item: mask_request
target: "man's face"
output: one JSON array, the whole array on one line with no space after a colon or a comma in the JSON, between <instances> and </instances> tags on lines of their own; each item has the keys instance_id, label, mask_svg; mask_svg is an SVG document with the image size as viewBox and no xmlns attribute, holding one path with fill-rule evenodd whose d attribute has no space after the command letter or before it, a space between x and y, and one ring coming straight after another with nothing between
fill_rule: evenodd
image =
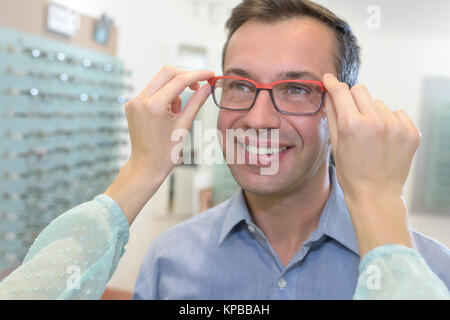
<instances>
[{"instance_id":1,"label":"man's face","mask_svg":"<svg viewBox=\"0 0 450 320\"><path fill-rule=\"evenodd\" d=\"M311 75L297 79L321 81L323 75L328 72L335 74L337 73L333 63L336 50L335 39L333 31L320 22L310 18L295 18L290 20L271 24L249 20L235 32L230 40L225 58L224 75L235 76L244 76L256 81L265 83L289 79L283 75L289 72L303 72ZM312 116L297 116L280 114L274 107L268 91L261 91L253 107L248 111L233 111L221 109L218 118L218 128L226 138L226 129L258 130L265 129L279 129L279 143L290 147L280 154L277 173L273 175L262 175L260 166L253 164L229 164L231 172L237 182L244 190L258 194L284 194L298 190L303 184L314 176L318 169L327 160L329 149L329 134L324 109ZM236 143L234 152L240 152L241 145ZM226 153L226 143L223 143L224 156Z\"/></svg>"}]
</instances>

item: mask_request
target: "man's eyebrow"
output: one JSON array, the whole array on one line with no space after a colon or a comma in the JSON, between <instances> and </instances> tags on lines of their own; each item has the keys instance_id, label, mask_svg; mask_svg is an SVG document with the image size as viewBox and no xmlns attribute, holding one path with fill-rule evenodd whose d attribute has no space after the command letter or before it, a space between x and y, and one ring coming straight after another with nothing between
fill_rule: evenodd
<instances>
[{"instance_id":1,"label":"man's eyebrow","mask_svg":"<svg viewBox=\"0 0 450 320\"><path fill-rule=\"evenodd\" d=\"M318 81L322 81L322 79L313 73L308 71L279 71L276 76L276 80L287 80L306 79ZM243 69L237 68L229 68L231 69L227 69L224 75L234 74L240 76L252 79L251 74Z\"/></svg>"},{"instance_id":2,"label":"man's eyebrow","mask_svg":"<svg viewBox=\"0 0 450 320\"><path fill-rule=\"evenodd\" d=\"M246 71L242 69L238 68L229 68L231 69L227 69L224 74L225 76L231 74L236 74L236 75L248 78L251 78L251 74Z\"/></svg>"},{"instance_id":3,"label":"man's eyebrow","mask_svg":"<svg viewBox=\"0 0 450 320\"><path fill-rule=\"evenodd\" d=\"M291 80L300 79L306 79L318 81L322 81L318 76L311 72L305 71L282 71L277 74L277 77L282 80L287 79Z\"/></svg>"}]
</instances>

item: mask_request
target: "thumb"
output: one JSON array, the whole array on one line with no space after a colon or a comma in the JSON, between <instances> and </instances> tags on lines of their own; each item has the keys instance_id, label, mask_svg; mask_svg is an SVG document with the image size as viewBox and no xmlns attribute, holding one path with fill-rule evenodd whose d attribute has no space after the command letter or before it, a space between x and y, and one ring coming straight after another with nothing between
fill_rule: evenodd
<instances>
[{"instance_id":1,"label":"thumb","mask_svg":"<svg viewBox=\"0 0 450 320\"><path fill-rule=\"evenodd\" d=\"M189 129L192 125L192 124L200 109L205 102L209 96L211 92L211 87L209 84L205 84L193 94L188 102L185 107L180 114L181 121L184 128Z\"/></svg>"}]
</instances>

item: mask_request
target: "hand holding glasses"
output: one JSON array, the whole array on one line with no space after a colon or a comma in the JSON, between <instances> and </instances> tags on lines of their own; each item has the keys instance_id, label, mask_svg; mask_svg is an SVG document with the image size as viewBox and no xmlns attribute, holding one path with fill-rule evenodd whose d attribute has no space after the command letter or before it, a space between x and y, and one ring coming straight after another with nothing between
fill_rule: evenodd
<instances>
[{"instance_id":1,"label":"hand holding glasses","mask_svg":"<svg viewBox=\"0 0 450 320\"><path fill-rule=\"evenodd\" d=\"M207 80L212 87L213 99L216 105L220 108L230 110L242 111L251 109L256 101L258 94L263 90L269 91L270 96L276 110L283 114L303 116L316 114L321 108L323 103L325 92L325 87L321 81L305 80L283 80L270 83L260 83L250 79L240 77L226 76L218 76Z\"/></svg>"}]
</instances>

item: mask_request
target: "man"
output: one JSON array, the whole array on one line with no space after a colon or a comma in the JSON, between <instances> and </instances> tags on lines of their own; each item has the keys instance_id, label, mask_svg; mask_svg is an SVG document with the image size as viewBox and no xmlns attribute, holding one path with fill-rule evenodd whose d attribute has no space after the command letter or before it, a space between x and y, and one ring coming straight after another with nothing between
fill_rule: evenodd
<instances>
[{"instance_id":1,"label":"man","mask_svg":"<svg viewBox=\"0 0 450 320\"><path fill-rule=\"evenodd\" d=\"M282 113L275 98L266 90L260 90L252 107L246 111L221 109L217 126L224 137L226 129L278 129L280 146L279 169L275 175L260 175L261 164L229 164L230 171L242 189L229 200L167 231L152 243L141 267L134 294L136 299L352 299L356 286L360 258L375 246L394 243L416 248L425 258L433 271L450 287L449 250L429 238L408 229L406 210L402 198L402 187L408 173L411 160L420 140L418 131L402 111L391 112L380 100L373 100L365 86L355 85L359 63L359 49L348 25L326 9L308 1L280 0L248 0L237 6L227 24L231 34L224 49L223 62L224 75L244 78L266 84L284 80L300 80L323 81L327 92L318 112L302 116ZM152 81L143 92L126 107L133 150L141 150L139 157L133 157L107 192L119 203L131 222L144 203L169 172L169 152L152 153L151 144L171 147L170 134L177 127L188 128L209 93L207 87L200 88L195 82L211 78L212 74L204 71L190 73L166 67ZM197 91L182 114L168 125L167 112L157 111L156 105L169 105L175 115L181 110L178 95L188 86ZM143 105L153 109L153 124L158 135L149 137L137 123L147 120L137 116L139 110L143 116ZM234 148L245 148L249 154L264 141L246 139L235 143ZM153 184L141 181L136 167L143 168L151 161L153 170L144 172L147 176L155 175ZM337 169L328 163L332 145ZM224 155L229 151L224 143Z\"/></svg>"}]
</instances>

